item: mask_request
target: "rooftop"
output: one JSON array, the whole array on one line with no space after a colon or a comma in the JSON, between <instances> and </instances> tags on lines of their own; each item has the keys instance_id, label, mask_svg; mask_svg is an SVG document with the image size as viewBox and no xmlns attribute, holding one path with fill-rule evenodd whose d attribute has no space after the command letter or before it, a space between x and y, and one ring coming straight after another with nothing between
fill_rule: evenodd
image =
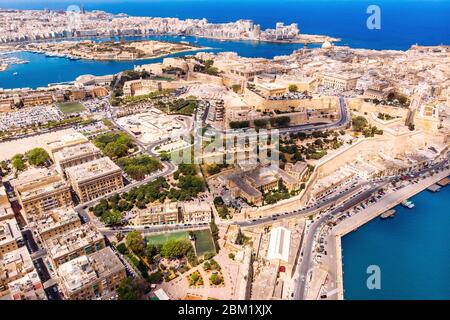
<instances>
[{"instance_id":1,"label":"rooftop","mask_svg":"<svg viewBox=\"0 0 450 320\"><path fill-rule=\"evenodd\" d=\"M105 157L93 161L76 166L67 169L66 172L68 176L78 182L83 182L91 180L96 178L114 173L121 172L120 167L113 162L110 158Z\"/></svg>"},{"instance_id":2,"label":"rooftop","mask_svg":"<svg viewBox=\"0 0 450 320\"><path fill-rule=\"evenodd\" d=\"M74 252L89 245L99 241L103 239L103 235L97 231L97 230L93 225L89 224L85 224L76 229L69 230L64 233L51 238L45 241L45 245L47 248L49 253L54 260L69 253Z\"/></svg>"},{"instance_id":3,"label":"rooftop","mask_svg":"<svg viewBox=\"0 0 450 320\"><path fill-rule=\"evenodd\" d=\"M113 252L111 248L107 247L88 256L82 256L65 263L58 268L58 273L65 288L70 292L74 292L88 285L90 285L97 280L106 277L123 269L124 267L117 256Z\"/></svg>"},{"instance_id":4,"label":"rooftop","mask_svg":"<svg viewBox=\"0 0 450 320\"><path fill-rule=\"evenodd\" d=\"M85 136L78 132L74 132L74 133L67 134L62 136L57 139L51 140L47 142L47 147L50 152L53 153L63 148L83 143L88 142L88 140Z\"/></svg>"},{"instance_id":5,"label":"rooftop","mask_svg":"<svg viewBox=\"0 0 450 320\"><path fill-rule=\"evenodd\" d=\"M47 300L46 295L39 277L36 271L32 271L21 278L12 282L8 286L10 291L10 295L13 300Z\"/></svg>"},{"instance_id":6,"label":"rooftop","mask_svg":"<svg viewBox=\"0 0 450 320\"><path fill-rule=\"evenodd\" d=\"M208 203L203 201L197 200L198 201L194 201L186 202L182 203L182 208L185 214L186 213L205 212L211 212L211 207Z\"/></svg>"},{"instance_id":7,"label":"rooftop","mask_svg":"<svg viewBox=\"0 0 450 320\"><path fill-rule=\"evenodd\" d=\"M18 176L14 181L13 179L11 183L20 194L22 198L26 198L35 196L39 194L50 192L58 189L68 187L68 185L62 178L55 169L39 168L33 168L18 175Z\"/></svg>"},{"instance_id":8,"label":"rooftop","mask_svg":"<svg viewBox=\"0 0 450 320\"><path fill-rule=\"evenodd\" d=\"M16 220L14 219L7 219L9 220L0 221L0 245L3 245L9 243L13 241L19 241L23 240L21 232Z\"/></svg>"},{"instance_id":9,"label":"rooftop","mask_svg":"<svg viewBox=\"0 0 450 320\"><path fill-rule=\"evenodd\" d=\"M57 208L47 213L45 217L35 221L33 224L37 231L37 232L41 234L69 223L73 222L80 221L79 217L77 213L73 208Z\"/></svg>"},{"instance_id":10,"label":"rooftop","mask_svg":"<svg viewBox=\"0 0 450 320\"><path fill-rule=\"evenodd\" d=\"M0 259L0 283L7 281L9 279L14 279L23 274L30 272L34 270L34 266L30 254L25 246L18 249L8 253L4 254Z\"/></svg>"},{"instance_id":11,"label":"rooftop","mask_svg":"<svg viewBox=\"0 0 450 320\"><path fill-rule=\"evenodd\" d=\"M96 146L89 142L85 142L87 143L83 143L67 147L64 148L54 153L54 158L56 162L61 162L65 161L85 155L90 155L88 154L96 153L100 155L100 149L96 147Z\"/></svg>"},{"instance_id":12,"label":"rooftop","mask_svg":"<svg viewBox=\"0 0 450 320\"><path fill-rule=\"evenodd\" d=\"M270 239L267 257L268 260L282 260L288 263L289 257L289 253L291 232L285 228L280 226L272 229L270 233Z\"/></svg>"}]
</instances>

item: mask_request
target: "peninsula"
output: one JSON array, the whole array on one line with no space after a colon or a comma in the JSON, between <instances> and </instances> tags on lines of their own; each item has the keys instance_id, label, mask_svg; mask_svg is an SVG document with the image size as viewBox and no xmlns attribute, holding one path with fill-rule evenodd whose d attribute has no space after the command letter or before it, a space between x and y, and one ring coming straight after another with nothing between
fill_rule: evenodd
<instances>
[{"instance_id":1,"label":"peninsula","mask_svg":"<svg viewBox=\"0 0 450 320\"><path fill-rule=\"evenodd\" d=\"M24 51L43 53L49 56L56 56L65 57L73 59L84 59L104 61L114 60L117 61L123 61L149 59L163 57L171 54L190 51L194 51L206 48L184 43L178 43L159 41L132 41L128 42L122 41L116 41L96 42L89 39L84 41L67 41L55 42L33 43L16 47Z\"/></svg>"}]
</instances>

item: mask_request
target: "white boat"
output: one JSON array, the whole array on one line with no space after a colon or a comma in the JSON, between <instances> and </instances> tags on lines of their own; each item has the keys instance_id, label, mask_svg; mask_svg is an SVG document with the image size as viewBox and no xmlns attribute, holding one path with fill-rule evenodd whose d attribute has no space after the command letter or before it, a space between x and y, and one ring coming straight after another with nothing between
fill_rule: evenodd
<instances>
[{"instance_id":1,"label":"white boat","mask_svg":"<svg viewBox=\"0 0 450 320\"><path fill-rule=\"evenodd\" d=\"M13 73L14 77L15 76L19 74L16 72Z\"/></svg>"},{"instance_id":2,"label":"white boat","mask_svg":"<svg viewBox=\"0 0 450 320\"><path fill-rule=\"evenodd\" d=\"M400 204L403 204L401 205L410 209L414 208L415 206L412 201L411 201L407 199Z\"/></svg>"}]
</instances>

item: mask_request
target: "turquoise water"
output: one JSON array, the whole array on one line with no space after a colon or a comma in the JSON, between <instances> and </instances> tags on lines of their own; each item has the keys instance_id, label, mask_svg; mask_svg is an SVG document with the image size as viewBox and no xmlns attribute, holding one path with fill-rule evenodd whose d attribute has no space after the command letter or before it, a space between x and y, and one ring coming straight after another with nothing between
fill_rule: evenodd
<instances>
[{"instance_id":1,"label":"turquoise water","mask_svg":"<svg viewBox=\"0 0 450 320\"><path fill-rule=\"evenodd\" d=\"M401 206L396 206L396 218L384 220L377 218L342 238L345 299L450 299L450 185L437 193L433 193L426 190L410 199L416 204L414 209L407 209ZM381 270L381 290L367 290L366 281L369 276L366 272L368 265L378 265Z\"/></svg>"}]
</instances>

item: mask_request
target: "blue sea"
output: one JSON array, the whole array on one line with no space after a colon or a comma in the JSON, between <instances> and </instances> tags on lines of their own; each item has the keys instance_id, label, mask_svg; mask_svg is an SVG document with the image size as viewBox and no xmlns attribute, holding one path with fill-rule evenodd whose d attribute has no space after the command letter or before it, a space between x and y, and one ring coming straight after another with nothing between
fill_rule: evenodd
<instances>
[{"instance_id":1,"label":"blue sea","mask_svg":"<svg viewBox=\"0 0 450 320\"><path fill-rule=\"evenodd\" d=\"M297 22L303 33L323 34L341 38L341 45L347 45L356 48L407 50L413 44L429 45L450 44L450 1L446 0L376 0L238 0L107 0L20 0L10 1L0 0L0 8L66 10L68 6L74 4L89 10L102 10L114 13L125 13L131 15L189 18L206 18L212 22L227 22L242 19L252 19L264 28L273 28L278 20L287 23ZM98 75L114 73L133 66L133 62L108 62L74 61L58 58L49 58L39 54L24 53L17 55L31 62L26 65L18 65L11 67L8 71L0 73L0 88L33 87L45 86L49 83L71 81L79 75L88 73ZM214 48L214 51L234 51L243 56L272 58L277 55L289 54L303 45L295 44L283 45L279 44L246 42L222 42L202 39L197 44ZM381 30L369 30L366 25L367 16L366 9L370 4L377 4L381 10ZM140 64L161 61L155 60L136 62ZM196 41L188 38L187 41Z\"/></svg>"},{"instance_id":2,"label":"blue sea","mask_svg":"<svg viewBox=\"0 0 450 320\"><path fill-rule=\"evenodd\" d=\"M396 213L395 218L384 220L377 218L342 238L344 283L344 299L450 299L450 185L435 193L426 190L410 199L415 203L415 208L409 209L399 206L395 207ZM369 265L376 265L380 267L381 281L381 290L368 290L366 283L368 277L367 270Z\"/></svg>"}]
</instances>

